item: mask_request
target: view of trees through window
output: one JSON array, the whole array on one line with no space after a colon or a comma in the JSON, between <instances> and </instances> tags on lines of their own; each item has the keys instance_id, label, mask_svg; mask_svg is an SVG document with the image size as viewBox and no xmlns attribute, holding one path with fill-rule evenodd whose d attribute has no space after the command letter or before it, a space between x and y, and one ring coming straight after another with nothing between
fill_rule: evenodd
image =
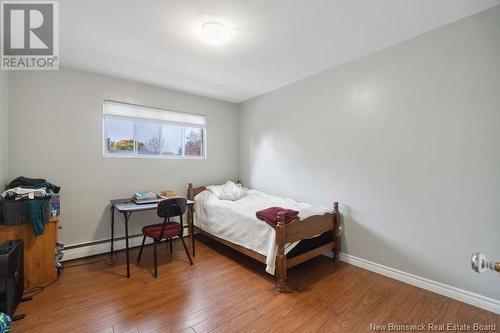
<instances>
[{"instance_id":1,"label":"view of trees through window","mask_svg":"<svg viewBox=\"0 0 500 333\"><path fill-rule=\"evenodd\" d=\"M185 128L185 133L186 133L184 145L185 145L185 156L201 156L202 154L203 140L203 136L202 129L198 128Z\"/></svg>"},{"instance_id":2,"label":"view of trees through window","mask_svg":"<svg viewBox=\"0 0 500 333\"><path fill-rule=\"evenodd\" d=\"M133 156L140 155L161 156L184 157L204 157L204 129L197 127L191 127L178 124L167 124L150 121L143 121L132 119L124 119L120 118L106 117L104 121L106 154L111 155L118 155Z\"/></svg>"}]
</instances>

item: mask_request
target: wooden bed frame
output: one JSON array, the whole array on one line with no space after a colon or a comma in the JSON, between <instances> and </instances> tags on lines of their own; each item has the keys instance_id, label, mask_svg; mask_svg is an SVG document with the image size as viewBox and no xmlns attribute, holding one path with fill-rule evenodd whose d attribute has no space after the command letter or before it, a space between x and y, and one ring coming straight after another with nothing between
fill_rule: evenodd
<instances>
[{"instance_id":1,"label":"wooden bed frame","mask_svg":"<svg viewBox=\"0 0 500 333\"><path fill-rule=\"evenodd\" d=\"M333 202L333 213L327 213L323 215L316 215L303 219L296 219L286 225L283 212L278 213L278 223L276 229L276 241L278 248L276 259L276 268L275 275L277 279L277 289L281 292L287 292L291 291L286 282L288 269L328 251L333 251L333 259L336 263L339 259L341 244L341 216L338 202ZM332 241L323 245L291 258L287 258L285 254L285 244L313 237L328 231L332 231ZM217 241L259 261L266 264L266 256L260 254L252 250L220 238L207 232L200 228L196 227L203 234ZM187 195L188 199L193 200L196 195L206 190L206 186L194 187L190 182ZM188 209L188 217L191 222L191 211Z\"/></svg>"}]
</instances>

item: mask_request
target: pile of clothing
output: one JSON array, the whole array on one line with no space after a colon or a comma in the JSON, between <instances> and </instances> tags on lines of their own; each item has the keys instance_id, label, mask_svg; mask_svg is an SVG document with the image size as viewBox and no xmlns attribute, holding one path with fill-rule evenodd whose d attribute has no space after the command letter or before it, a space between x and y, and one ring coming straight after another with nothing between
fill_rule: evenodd
<instances>
[{"instance_id":1,"label":"pile of clothing","mask_svg":"<svg viewBox=\"0 0 500 333\"><path fill-rule=\"evenodd\" d=\"M55 257L55 259L54 264L57 269L63 269L64 267L62 264L62 260L64 256L64 244L60 242L56 242Z\"/></svg>"},{"instance_id":2,"label":"pile of clothing","mask_svg":"<svg viewBox=\"0 0 500 333\"><path fill-rule=\"evenodd\" d=\"M18 177L9 184L7 190L1 194L1 198L5 200L13 200L17 201L22 200L24 203L24 207L33 227L35 234L39 235L43 234L45 228L45 224L49 218L44 200L39 199L45 199L49 200L52 195L60 192L60 187L57 186L48 182L44 179L35 179L23 177Z\"/></svg>"},{"instance_id":3,"label":"pile of clothing","mask_svg":"<svg viewBox=\"0 0 500 333\"><path fill-rule=\"evenodd\" d=\"M19 200L27 198L29 199L40 198L44 198L48 196L47 188L43 187L35 189L36 188L32 188L14 187L16 188L11 188L5 191L1 195L1 197L9 199Z\"/></svg>"},{"instance_id":4,"label":"pile of clothing","mask_svg":"<svg viewBox=\"0 0 500 333\"><path fill-rule=\"evenodd\" d=\"M7 314L0 312L0 333L10 333L12 328L12 320Z\"/></svg>"}]
</instances>

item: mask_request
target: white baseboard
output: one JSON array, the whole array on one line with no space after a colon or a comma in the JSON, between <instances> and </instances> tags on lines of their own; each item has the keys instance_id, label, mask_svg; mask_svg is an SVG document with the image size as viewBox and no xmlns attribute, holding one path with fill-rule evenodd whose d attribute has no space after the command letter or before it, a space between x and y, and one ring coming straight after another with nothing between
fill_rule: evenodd
<instances>
[{"instance_id":1,"label":"white baseboard","mask_svg":"<svg viewBox=\"0 0 500 333\"><path fill-rule=\"evenodd\" d=\"M465 303L499 314L500 314L500 301L448 285L415 275L359 258L347 254L341 253L340 256L340 260L358 267L386 276L409 284Z\"/></svg>"},{"instance_id":2,"label":"white baseboard","mask_svg":"<svg viewBox=\"0 0 500 333\"><path fill-rule=\"evenodd\" d=\"M340 253L340 260L358 267L389 277L429 291L496 313L500 315L500 301L438 282L382 265L344 253ZM64 256L63 261L76 259L110 252L110 242L103 242L103 243L80 246L64 250ZM129 237L129 247L141 246L142 237ZM114 242L114 250L120 250L125 249L125 240L121 239ZM151 239L147 237L146 244L152 243ZM330 256L332 254L324 254Z\"/></svg>"}]
</instances>

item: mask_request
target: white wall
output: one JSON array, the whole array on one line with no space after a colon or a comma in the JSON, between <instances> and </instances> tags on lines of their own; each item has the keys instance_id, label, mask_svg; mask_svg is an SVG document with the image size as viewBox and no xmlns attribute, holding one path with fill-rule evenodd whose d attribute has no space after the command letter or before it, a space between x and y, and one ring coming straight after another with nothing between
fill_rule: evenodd
<instances>
[{"instance_id":1,"label":"white wall","mask_svg":"<svg viewBox=\"0 0 500 333\"><path fill-rule=\"evenodd\" d=\"M169 189L185 194L188 182L199 184L218 182L235 178L237 169L236 145L237 105L186 94L77 70L63 68L58 71L36 72L12 72L9 77L10 108L9 123L10 132L9 179L20 175L46 178L62 187L62 230L59 237L67 245L109 238L110 232L108 204L110 199L128 197L138 190L159 191ZM182 160L131 158L104 158L102 151L102 104L104 99L108 99L167 109L207 115L207 125L208 160ZM132 233L139 233L141 225L158 221L154 213L136 213L131 220ZM123 235L122 220L122 216L118 221L118 235Z\"/></svg>"},{"instance_id":2,"label":"white wall","mask_svg":"<svg viewBox=\"0 0 500 333\"><path fill-rule=\"evenodd\" d=\"M7 180L8 172L8 72L0 70L0 191L3 191Z\"/></svg>"},{"instance_id":3,"label":"white wall","mask_svg":"<svg viewBox=\"0 0 500 333\"><path fill-rule=\"evenodd\" d=\"M500 7L487 11L362 58L245 102L239 105L239 176L245 184L261 190L319 204L330 205L333 200L340 201L345 218L345 238L343 252L384 265L500 300L500 284L497 274L478 275L470 269L470 256L473 251L482 251L495 259L500 259L500 36Z\"/></svg>"}]
</instances>

